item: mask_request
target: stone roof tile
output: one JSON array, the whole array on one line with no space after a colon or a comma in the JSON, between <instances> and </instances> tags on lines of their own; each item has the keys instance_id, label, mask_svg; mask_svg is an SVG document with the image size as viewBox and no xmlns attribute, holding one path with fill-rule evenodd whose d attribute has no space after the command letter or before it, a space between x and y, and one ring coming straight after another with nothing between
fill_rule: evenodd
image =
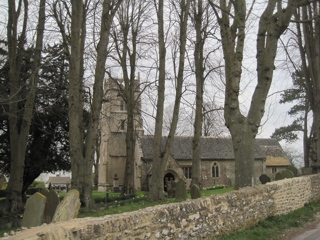
<instances>
[{"instance_id":1,"label":"stone roof tile","mask_svg":"<svg viewBox=\"0 0 320 240\"><path fill-rule=\"evenodd\" d=\"M234 159L234 154L233 149L232 142L231 138L222 138L206 137L202 137L201 142L201 160L223 160ZM183 160L192 159L192 145L193 137L187 137L175 136L173 145L171 151L171 155L177 160ZM144 136L140 138L141 146L144 158L150 160L153 158L153 136ZM273 141L264 141L259 139L255 147L255 159L262 159L266 157L266 149L260 148L265 144L271 148L275 142ZM167 137L163 137L162 142L163 146Z\"/></svg>"}]
</instances>

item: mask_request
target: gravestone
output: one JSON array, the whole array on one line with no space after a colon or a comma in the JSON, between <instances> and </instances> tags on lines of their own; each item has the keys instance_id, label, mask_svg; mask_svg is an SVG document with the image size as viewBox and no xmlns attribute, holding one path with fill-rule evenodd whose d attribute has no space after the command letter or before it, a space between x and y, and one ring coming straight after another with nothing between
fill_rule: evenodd
<instances>
[{"instance_id":1,"label":"gravestone","mask_svg":"<svg viewBox=\"0 0 320 240\"><path fill-rule=\"evenodd\" d=\"M191 197L192 199L196 199L201 197L201 193L200 188L198 185L194 184L193 184L190 189Z\"/></svg>"},{"instance_id":2,"label":"gravestone","mask_svg":"<svg viewBox=\"0 0 320 240\"><path fill-rule=\"evenodd\" d=\"M30 228L31 227L40 226L43 222L43 217L46 201L46 197L37 191L36 193L29 197L27 200L23 217L21 225L23 226L21 227L26 227Z\"/></svg>"},{"instance_id":3,"label":"gravestone","mask_svg":"<svg viewBox=\"0 0 320 240\"><path fill-rule=\"evenodd\" d=\"M312 168L310 167L302 167L301 170L301 175L311 175L312 173Z\"/></svg>"},{"instance_id":4,"label":"gravestone","mask_svg":"<svg viewBox=\"0 0 320 240\"><path fill-rule=\"evenodd\" d=\"M275 175L275 179L276 181L284 179L284 177L281 172L277 172Z\"/></svg>"},{"instance_id":5,"label":"gravestone","mask_svg":"<svg viewBox=\"0 0 320 240\"><path fill-rule=\"evenodd\" d=\"M259 178L259 179L261 183L262 184L266 184L266 183L271 181L270 177L269 176L265 174L261 174Z\"/></svg>"},{"instance_id":6,"label":"gravestone","mask_svg":"<svg viewBox=\"0 0 320 240\"><path fill-rule=\"evenodd\" d=\"M47 199L44 211L43 222L48 224L51 223L52 220L55 212L59 203L60 203L60 199L56 191L52 190L54 189L49 190L45 188L41 188L39 192L45 196L46 196Z\"/></svg>"},{"instance_id":7,"label":"gravestone","mask_svg":"<svg viewBox=\"0 0 320 240\"><path fill-rule=\"evenodd\" d=\"M286 179L287 178L293 178L294 176L294 174L289 170L283 170L285 171L281 171L282 176Z\"/></svg>"},{"instance_id":8,"label":"gravestone","mask_svg":"<svg viewBox=\"0 0 320 240\"><path fill-rule=\"evenodd\" d=\"M175 185L175 197L177 201L183 201L187 199L187 194L185 181L184 180L180 178L176 184Z\"/></svg>"},{"instance_id":9,"label":"gravestone","mask_svg":"<svg viewBox=\"0 0 320 240\"><path fill-rule=\"evenodd\" d=\"M59 204L53 217L52 222L53 223L67 221L71 219L73 219L77 217L80 207L79 191L75 189L73 189L68 192L67 193L64 198Z\"/></svg>"},{"instance_id":10,"label":"gravestone","mask_svg":"<svg viewBox=\"0 0 320 240\"><path fill-rule=\"evenodd\" d=\"M290 164L287 168L287 170L289 170L293 173L294 177L297 177L298 175L298 170L295 166L291 165Z\"/></svg>"}]
</instances>

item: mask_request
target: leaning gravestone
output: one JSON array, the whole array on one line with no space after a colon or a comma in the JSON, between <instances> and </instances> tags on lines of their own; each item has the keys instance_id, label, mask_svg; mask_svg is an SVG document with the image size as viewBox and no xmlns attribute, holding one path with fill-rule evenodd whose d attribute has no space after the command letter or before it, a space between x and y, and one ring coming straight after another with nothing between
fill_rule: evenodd
<instances>
[{"instance_id":1,"label":"leaning gravestone","mask_svg":"<svg viewBox=\"0 0 320 240\"><path fill-rule=\"evenodd\" d=\"M190 189L191 197L192 199L196 199L201 197L201 191L199 186L195 184L193 184Z\"/></svg>"},{"instance_id":2,"label":"leaning gravestone","mask_svg":"<svg viewBox=\"0 0 320 240\"><path fill-rule=\"evenodd\" d=\"M49 190L45 188L41 188L39 192L45 196L46 196L47 199L44 211L43 222L48 224L51 223L52 220L58 205L60 203L60 199L56 191L52 190L53 189Z\"/></svg>"},{"instance_id":3,"label":"leaning gravestone","mask_svg":"<svg viewBox=\"0 0 320 240\"><path fill-rule=\"evenodd\" d=\"M180 178L176 184L175 189L175 197L177 201L182 201L186 200L187 196L186 185L184 180Z\"/></svg>"},{"instance_id":4,"label":"leaning gravestone","mask_svg":"<svg viewBox=\"0 0 320 240\"><path fill-rule=\"evenodd\" d=\"M269 176L265 174L261 174L259 178L259 179L261 183L262 184L266 184L266 183L271 181L270 177Z\"/></svg>"},{"instance_id":5,"label":"leaning gravestone","mask_svg":"<svg viewBox=\"0 0 320 240\"><path fill-rule=\"evenodd\" d=\"M52 223L67 221L71 219L73 219L77 217L80 207L79 191L75 190L77 189L72 189L66 194L64 198L58 206L52 220Z\"/></svg>"},{"instance_id":6,"label":"leaning gravestone","mask_svg":"<svg viewBox=\"0 0 320 240\"><path fill-rule=\"evenodd\" d=\"M43 217L46 201L46 197L37 191L36 193L29 197L26 203L25 209L21 225L23 226L21 227L31 227L40 226L43 222Z\"/></svg>"}]
</instances>

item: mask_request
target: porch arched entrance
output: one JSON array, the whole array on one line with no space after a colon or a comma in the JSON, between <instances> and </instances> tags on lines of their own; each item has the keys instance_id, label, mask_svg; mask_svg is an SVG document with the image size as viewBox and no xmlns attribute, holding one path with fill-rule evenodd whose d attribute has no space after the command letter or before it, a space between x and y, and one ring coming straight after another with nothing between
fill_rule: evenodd
<instances>
[{"instance_id":1,"label":"porch arched entrance","mask_svg":"<svg viewBox=\"0 0 320 240\"><path fill-rule=\"evenodd\" d=\"M175 181L175 175L173 173L169 172L165 174L164 177L163 182L164 180L164 191L167 192L167 182L170 181Z\"/></svg>"}]
</instances>

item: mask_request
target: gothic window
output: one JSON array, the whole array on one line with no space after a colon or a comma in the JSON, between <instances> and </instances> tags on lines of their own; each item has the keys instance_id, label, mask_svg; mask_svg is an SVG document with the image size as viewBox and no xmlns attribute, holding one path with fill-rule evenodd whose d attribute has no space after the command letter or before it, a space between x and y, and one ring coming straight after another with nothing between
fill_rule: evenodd
<instances>
[{"instance_id":1,"label":"gothic window","mask_svg":"<svg viewBox=\"0 0 320 240\"><path fill-rule=\"evenodd\" d=\"M120 109L121 111L125 111L126 110L126 106L124 101L122 100L120 100Z\"/></svg>"},{"instance_id":2,"label":"gothic window","mask_svg":"<svg viewBox=\"0 0 320 240\"><path fill-rule=\"evenodd\" d=\"M121 120L120 123L120 130L124 131L125 129L125 120Z\"/></svg>"},{"instance_id":3,"label":"gothic window","mask_svg":"<svg viewBox=\"0 0 320 240\"><path fill-rule=\"evenodd\" d=\"M191 167L182 167L184 174L187 179L191 179Z\"/></svg>"},{"instance_id":4,"label":"gothic window","mask_svg":"<svg viewBox=\"0 0 320 240\"><path fill-rule=\"evenodd\" d=\"M216 177L215 178L219 177L219 166L215 161L212 167L212 177Z\"/></svg>"}]
</instances>

